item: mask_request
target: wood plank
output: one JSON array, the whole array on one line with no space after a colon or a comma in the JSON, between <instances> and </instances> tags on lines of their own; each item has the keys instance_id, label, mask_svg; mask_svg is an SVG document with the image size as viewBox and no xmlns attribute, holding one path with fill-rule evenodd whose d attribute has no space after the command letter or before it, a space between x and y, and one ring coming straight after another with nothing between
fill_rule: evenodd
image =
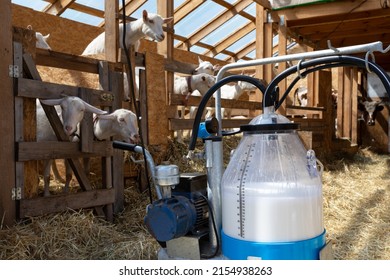
<instances>
[{"instance_id":1,"label":"wood plank","mask_svg":"<svg viewBox=\"0 0 390 280\"><path fill-rule=\"evenodd\" d=\"M19 78L17 82L18 88L17 96L19 97L40 98L44 99L55 98L60 98L64 95L71 96L78 96L82 88L73 86L39 81L40 80L33 80L29 79ZM111 106L114 99L112 92L94 89L87 88L83 88L84 93L89 96L90 100L90 104L94 106Z\"/></svg>"},{"instance_id":2,"label":"wood plank","mask_svg":"<svg viewBox=\"0 0 390 280\"><path fill-rule=\"evenodd\" d=\"M169 129L173 131L179 130L192 129L193 127L194 119L169 119ZM222 122L222 128L238 128L241 126L239 125L244 125L248 124L251 120L252 119L223 119Z\"/></svg>"},{"instance_id":3,"label":"wood plank","mask_svg":"<svg viewBox=\"0 0 390 280\"><path fill-rule=\"evenodd\" d=\"M74 142L58 142L56 141L46 142L16 142L16 156L17 160L22 162L32 160L54 159L67 158L86 158L96 156L111 156L113 152L112 142L108 141L95 141L93 144L91 153L82 153L80 150L80 143Z\"/></svg>"},{"instance_id":4,"label":"wood plank","mask_svg":"<svg viewBox=\"0 0 390 280\"><path fill-rule=\"evenodd\" d=\"M243 100L239 100L221 99L221 106L224 108L247 109L253 110L257 110L262 109L262 102L247 101ZM170 105L173 105L180 106L184 105L184 99L182 95L172 94L170 96ZM201 97L194 96L190 96L187 105L190 106L196 106L200 105ZM215 100L214 98L210 98L210 99L207 103L207 107L214 107L215 105Z\"/></svg>"},{"instance_id":5,"label":"wood plank","mask_svg":"<svg viewBox=\"0 0 390 280\"><path fill-rule=\"evenodd\" d=\"M58 195L47 197L40 197L26 200L26 199L20 201L20 214L21 218L27 217L44 215L52 213L56 213L65 211L69 209L76 209L98 207L103 205L112 204L114 200L114 189L100 189L98 190L93 190L87 191L71 194Z\"/></svg>"},{"instance_id":6,"label":"wood plank","mask_svg":"<svg viewBox=\"0 0 390 280\"><path fill-rule=\"evenodd\" d=\"M41 49L37 49L36 60L36 64L38 65L51 67L62 68L73 70L86 72L91 73L97 73L97 60L92 58L84 57L79 57L79 56Z\"/></svg>"},{"instance_id":7,"label":"wood plank","mask_svg":"<svg viewBox=\"0 0 390 280\"><path fill-rule=\"evenodd\" d=\"M296 19L315 18L331 15L350 14L352 8L354 13L361 12L365 12L379 10L380 6L377 0L367 0L363 2L357 2L354 0L345 0L343 1L335 1L327 3L319 3L314 5L310 5L295 7L289 9L285 9L277 11L273 11L274 14L283 15L285 16L286 20Z\"/></svg>"}]
</instances>

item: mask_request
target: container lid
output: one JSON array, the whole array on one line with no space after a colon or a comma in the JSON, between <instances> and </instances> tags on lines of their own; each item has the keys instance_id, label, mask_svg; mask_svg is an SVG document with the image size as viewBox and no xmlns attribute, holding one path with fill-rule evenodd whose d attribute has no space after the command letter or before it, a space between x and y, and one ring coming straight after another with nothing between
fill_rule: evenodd
<instances>
[{"instance_id":1,"label":"container lid","mask_svg":"<svg viewBox=\"0 0 390 280\"><path fill-rule=\"evenodd\" d=\"M275 124L265 124L249 125L241 125L240 127L241 131L250 133L263 132L275 131L275 132L287 130L295 130L299 129L299 124L295 123L277 123Z\"/></svg>"},{"instance_id":2,"label":"container lid","mask_svg":"<svg viewBox=\"0 0 390 280\"><path fill-rule=\"evenodd\" d=\"M286 117L282 115L274 113L274 108L268 108L270 107L264 109L264 113L254 118L248 125L244 125L240 126L240 130L244 132L251 133L262 133L272 131L276 132L280 131L291 130L295 130L299 128L299 124L293 123Z\"/></svg>"}]
</instances>

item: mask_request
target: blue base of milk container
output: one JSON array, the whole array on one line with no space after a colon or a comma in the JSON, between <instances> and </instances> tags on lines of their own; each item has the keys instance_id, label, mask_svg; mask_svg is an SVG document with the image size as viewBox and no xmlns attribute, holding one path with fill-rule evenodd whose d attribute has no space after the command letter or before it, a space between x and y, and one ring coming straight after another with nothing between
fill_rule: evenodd
<instances>
[{"instance_id":1,"label":"blue base of milk container","mask_svg":"<svg viewBox=\"0 0 390 280\"><path fill-rule=\"evenodd\" d=\"M319 260L319 253L326 243L325 236L325 229L322 234L316 237L310 239L291 242L254 242L236 239L228 236L222 231L222 254L229 259L236 260L256 259L269 260Z\"/></svg>"}]
</instances>

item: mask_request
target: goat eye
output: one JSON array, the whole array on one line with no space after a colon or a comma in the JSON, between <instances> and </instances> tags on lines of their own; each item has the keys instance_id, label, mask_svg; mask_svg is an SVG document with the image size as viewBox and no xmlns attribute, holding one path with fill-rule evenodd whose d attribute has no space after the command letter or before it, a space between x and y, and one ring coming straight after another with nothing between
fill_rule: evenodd
<instances>
[{"instance_id":1,"label":"goat eye","mask_svg":"<svg viewBox=\"0 0 390 280\"><path fill-rule=\"evenodd\" d=\"M149 23L154 24L154 20L149 20Z\"/></svg>"}]
</instances>

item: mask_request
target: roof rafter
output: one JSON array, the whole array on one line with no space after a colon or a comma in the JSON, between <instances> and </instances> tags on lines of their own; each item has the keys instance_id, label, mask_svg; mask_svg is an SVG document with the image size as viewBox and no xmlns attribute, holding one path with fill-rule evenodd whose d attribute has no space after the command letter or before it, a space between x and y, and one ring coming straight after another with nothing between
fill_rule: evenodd
<instances>
[{"instance_id":1,"label":"roof rafter","mask_svg":"<svg viewBox=\"0 0 390 280\"><path fill-rule=\"evenodd\" d=\"M60 15L69 7L76 1L74 0L56 0L44 8L43 12L59 16Z\"/></svg>"},{"instance_id":2,"label":"roof rafter","mask_svg":"<svg viewBox=\"0 0 390 280\"><path fill-rule=\"evenodd\" d=\"M229 19L236 15L243 10L254 1L250 0L243 0L241 1L237 1L235 5L223 12L218 16L204 25L196 31L184 42L178 44L174 47L180 48L184 43L190 46L194 45L213 31L219 27Z\"/></svg>"},{"instance_id":3,"label":"roof rafter","mask_svg":"<svg viewBox=\"0 0 390 280\"><path fill-rule=\"evenodd\" d=\"M179 22L183 19L190 13L204 3L207 0L187 0L187 1L182 3L180 6L175 9L174 14L174 22L175 24Z\"/></svg>"},{"instance_id":4,"label":"roof rafter","mask_svg":"<svg viewBox=\"0 0 390 280\"><path fill-rule=\"evenodd\" d=\"M246 35L253 31L256 27L255 23L251 22L249 22L244 25L232 33L226 38L225 38L214 45L214 48L204 53L204 55L212 55L210 54L216 55L236 42Z\"/></svg>"}]
</instances>

